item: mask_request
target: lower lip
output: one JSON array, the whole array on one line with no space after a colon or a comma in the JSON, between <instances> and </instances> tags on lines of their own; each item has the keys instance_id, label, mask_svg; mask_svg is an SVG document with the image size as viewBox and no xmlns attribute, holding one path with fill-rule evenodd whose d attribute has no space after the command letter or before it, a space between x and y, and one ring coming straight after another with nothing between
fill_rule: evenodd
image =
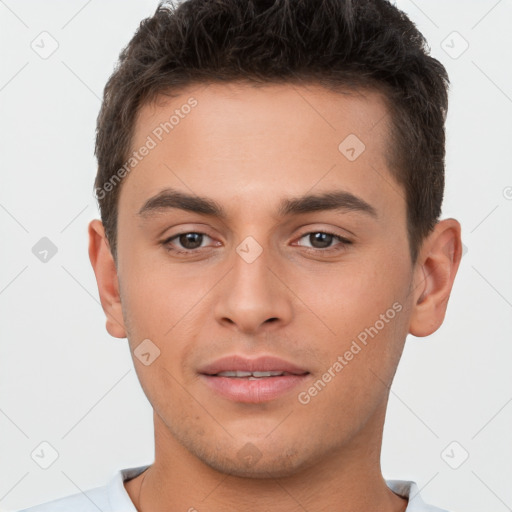
<instances>
[{"instance_id":1,"label":"lower lip","mask_svg":"<svg viewBox=\"0 0 512 512\"><path fill-rule=\"evenodd\" d=\"M291 375L261 378L257 380L251 380L244 378L235 378L214 376L202 374L201 377L210 388L224 397L237 402L250 403L260 403L273 400L281 396L303 382L309 374L301 375Z\"/></svg>"}]
</instances>

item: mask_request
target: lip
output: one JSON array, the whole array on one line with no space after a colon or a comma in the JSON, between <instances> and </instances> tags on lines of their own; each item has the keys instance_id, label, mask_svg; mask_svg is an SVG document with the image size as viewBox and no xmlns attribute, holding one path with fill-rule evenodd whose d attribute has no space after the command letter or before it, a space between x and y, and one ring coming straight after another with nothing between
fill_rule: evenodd
<instances>
[{"instance_id":1,"label":"lip","mask_svg":"<svg viewBox=\"0 0 512 512\"><path fill-rule=\"evenodd\" d=\"M238 355L233 355L222 358L202 367L199 371L201 380L213 391L223 397L236 402L257 404L274 400L285 394L295 387L303 383L310 373L306 370L294 364L273 356L263 356L253 359L248 358ZM236 371L236 370L249 372L264 371L279 371L286 372L286 375L281 376L265 377L253 380L242 378L219 376L215 374L225 371Z\"/></svg>"},{"instance_id":2,"label":"lip","mask_svg":"<svg viewBox=\"0 0 512 512\"><path fill-rule=\"evenodd\" d=\"M299 375L290 375L261 378L257 380L250 380L246 378L238 378L222 377L202 374L200 377L210 389L227 399L237 402L257 404L258 403L267 402L278 398L305 381L309 374Z\"/></svg>"},{"instance_id":3,"label":"lip","mask_svg":"<svg viewBox=\"0 0 512 512\"><path fill-rule=\"evenodd\" d=\"M199 373L207 375L213 375L225 371L235 371L235 370L252 372L257 371L280 371L296 375L302 375L310 372L294 364L273 356L262 356L255 358L249 358L236 354L221 358L199 369Z\"/></svg>"}]
</instances>

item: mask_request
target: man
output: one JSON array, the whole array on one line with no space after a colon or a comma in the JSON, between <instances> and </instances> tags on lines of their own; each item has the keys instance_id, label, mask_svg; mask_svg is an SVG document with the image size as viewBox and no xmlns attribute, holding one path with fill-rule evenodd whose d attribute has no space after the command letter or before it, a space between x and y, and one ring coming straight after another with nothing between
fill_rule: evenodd
<instances>
[{"instance_id":1,"label":"man","mask_svg":"<svg viewBox=\"0 0 512 512\"><path fill-rule=\"evenodd\" d=\"M102 219L89 223L89 253L110 335L128 339L138 377L154 412L155 463L118 471L107 485L27 510L36 511L302 511L400 512L441 511L424 503L414 482L384 480L380 467L381 440L389 391L407 335L428 336L441 326L461 256L460 224L454 219L439 220L444 186L444 133L448 78L441 64L426 54L424 39L404 14L385 0L275 0L187 0L176 6L163 4L141 26L120 57L120 63L107 84L98 123L96 147L98 170L95 186Z\"/></svg>"}]
</instances>

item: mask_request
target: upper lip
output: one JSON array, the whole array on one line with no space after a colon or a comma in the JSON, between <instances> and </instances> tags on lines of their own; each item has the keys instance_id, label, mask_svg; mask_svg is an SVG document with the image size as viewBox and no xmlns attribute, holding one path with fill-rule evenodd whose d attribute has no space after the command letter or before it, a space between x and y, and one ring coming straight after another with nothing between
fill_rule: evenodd
<instances>
[{"instance_id":1,"label":"upper lip","mask_svg":"<svg viewBox=\"0 0 512 512\"><path fill-rule=\"evenodd\" d=\"M255 358L250 358L237 354L221 358L200 368L198 373L210 375L214 375L226 371L242 371L253 372L258 371L262 372L273 371L280 371L297 375L308 374L308 371L294 364L273 356L262 356Z\"/></svg>"}]
</instances>

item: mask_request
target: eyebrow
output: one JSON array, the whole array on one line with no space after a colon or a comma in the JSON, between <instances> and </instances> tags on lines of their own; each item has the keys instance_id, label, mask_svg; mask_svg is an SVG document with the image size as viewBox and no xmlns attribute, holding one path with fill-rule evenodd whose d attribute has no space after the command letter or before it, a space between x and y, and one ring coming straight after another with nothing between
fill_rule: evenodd
<instances>
[{"instance_id":1,"label":"eyebrow","mask_svg":"<svg viewBox=\"0 0 512 512\"><path fill-rule=\"evenodd\" d=\"M364 213L376 218L378 217L376 209L361 198L347 191L341 190L336 190L329 192L283 199L277 210L279 216L283 217L291 215L302 214L321 211L336 211L345 212L352 211ZM219 218L224 220L228 217L225 209L217 202L209 198L189 194L170 188L166 188L147 200L139 210L138 215L144 218L163 212L169 209L180 209Z\"/></svg>"}]
</instances>

